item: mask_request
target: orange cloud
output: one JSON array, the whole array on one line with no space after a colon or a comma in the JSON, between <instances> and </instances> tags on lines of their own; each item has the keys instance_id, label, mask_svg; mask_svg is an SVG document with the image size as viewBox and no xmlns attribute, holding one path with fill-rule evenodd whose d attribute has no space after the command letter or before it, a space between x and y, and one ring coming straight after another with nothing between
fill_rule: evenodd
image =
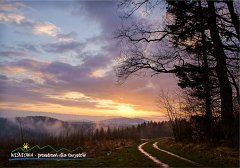
<instances>
[{"instance_id":1,"label":"orange cloud","mask_svg":"<svg viewBox=\"0 0 240 168\"><path fill-rule=\"evenodd\" d=\"M9 66L2 66L1 68L0 66L0 71L3 72L11 73L14 74L21 73L25 71L26 71L26 69L21 67Z\"/></svg>"},{"instance_id":2,"label":"orange cloud","mask_svg":"<svg viewBox=\"0 0 240 168\"><path fill-rule=\"evenodd\" d=\"M10 22L18 24L21 24L25 18L23 15L17 14L12 13L14 14L8 14L0 13L0 22L3 22L1 23L6 22Z\"/></svg>"},{"instance_id":3,"label":"orange cloud","mask_svg":"<svg viewBox=\"0 0 240 168\"><path fill-rule=\"evenodd\" d=\"M51 23L47 22L43 22L41 23L35 23L37 24L33 25L33 29L34 33L38 34L39 35L44 34L52 37L56 37L60 29L58 27Z\"/></svg>"},{"instance_id":4,"label":"orange cloud","mask_svg":"<svg viewBox=\"0 0 240 168\"><path fill-rule=\"evenodd\" d=\"M106 72L105 70L101 69L96 69L98 70L94 70L91 74L90 76L92 77L99 78L104 77Z\"/></svg>"}]
</instances>

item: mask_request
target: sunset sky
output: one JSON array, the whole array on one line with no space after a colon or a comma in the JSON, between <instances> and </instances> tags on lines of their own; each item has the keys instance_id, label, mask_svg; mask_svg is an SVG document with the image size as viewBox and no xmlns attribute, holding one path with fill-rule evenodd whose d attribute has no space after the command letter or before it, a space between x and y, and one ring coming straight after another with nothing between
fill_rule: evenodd
<instances>
[{"instance_id":1,"label":"sunset sky","mask_svg":"<svg viewBox=\"0 0 240 168\"><path fill-rule=\"evenodd\" d=\"M121 24L121 20L118 16L122 13L117 8L115 2L109 1L86 2L80 1L57 1L59 2L43 1L36 2L34 1L0 1L0 8L0 104L1 112L14 111L17 117L19 113L29 111L29 116L34 112L46 112L78 115L99 116L112 116L135 117L158 120L164 118L164 110L159 110L156 104L156 99L160 90L171 91L177 89L176 82L174 78L168 75L163 75L151 77L141 77L134 75L131 77L122 85L117 84L117 79L114 73L114 66L121 50L121 43L113 38L113 33ZM149 17L137 12L136 17Z\"/></svg>"}]
</instances>

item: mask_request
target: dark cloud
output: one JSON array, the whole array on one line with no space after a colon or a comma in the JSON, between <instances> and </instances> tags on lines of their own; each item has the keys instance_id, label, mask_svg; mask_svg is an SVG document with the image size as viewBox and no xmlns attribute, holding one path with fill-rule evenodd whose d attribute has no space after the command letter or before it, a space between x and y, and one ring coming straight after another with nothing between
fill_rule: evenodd
<instances>
[{"instance_id":1,"label":"dark cloud","mask_svg":"<svg viewBox=\"0 0 240 168\"><path fill-rule=\"evenodd\" d=\"M84 13L89 19L90 20L95 21L99 21L101 25L104 32L104 35L107 36L111 37L112 34L115 30L117 28L120 26L121 21L118 15L117 6L116 1L88 1L84 2L79 2L82 7L83 5L83 8L86 13ZM78 9L81 10L82 10L82 8Z\"/></svg>"},{"instance_id":2,"label":"dark cloud","mask_svg":"<svg viewBox=\"0 0 240 168\"><path fill-rule=\"evenodd\" d=\"M45 67L47 64L48 63L40 62L35 60L29 59L21 59L21 60L14 62L9 63L10 68L11 66L14 67L18 67L23 68L27 70L29 70L35 72L41 71L41 69ZM8 66L8 65L4 65L7 66Z\"/></svg>"},{"instance_id":3,"label":"dark cloud","mask_svg":"<svg viewBox=\"0 0 240 168\"><path fill-rule=\"evenodd\" d=\"M43 73L46 73L54 75L54 77L57 81L58 80L65 82L71 81L74 76L74 80L75 80L79 78L83 77L83 75L87 75L87 72L82 69L81 66L72 66L72 65L60 62L54 62L48 65L44 68L42 69Z\"/></svg>"},{"instance_id":4,"label":"dark cloud","mask_svg":"<svg viewBox=\"0 0 240 168\"><path fill-rule=\"evenodd\" d=\"M0 93L1 101L3 102L7 101L8 102L22 102L27 103L27 101L33 101L42 96L41 95L41 94L34 92L32 92L32 90L37 88L37 86L35 85L31 85L30 83L26 82L21 82L13 80L5 80L0 83Z\"/></svg>"},{"instance_id":5,"label":"dark cloud","mask_svg":"<svg viewBox=\"0 0 240 168\"><path fill-rule=\"evenodd\" d=\"M51 73L57 75L64 73L72 73L78 69L73 68L75 67L71 65L66 63L58 62L53 62L51 63L43 69L45 73Z\"/></svg>"},{"instance_id":6,"label":"dark cloud","mask_svg":"<svg viewBox=\"0 0 240 168\"><path fill-rule=\"evenodd\" d=\"M0 51L0 56L3 57L23 57L28 55L24 52L22 51Z\"/></svg>"},{"instance_id":7,"label":"dark cloud","mask_svg":"<svg viewBox=\"0 0 240 168\"><path fill-rule=\"evenodd\" d=\"M21 82L21 83L26 84L26 83L29 84L35 84L35 81L31 79L23 79Z\"/></svg>"},{"instance_id":8,"label":"dark cloud","mask_svg":"<svg viewBox=\"0 0 240 168\"><path fill-rule=\"evenodd\" d=\"M21 81L5 81L0 83L0 94L1 102L15 103L18 104L24 103L29 104L33 103L35 104L39 104L46 103L62 105L72 107L70 106L85 108L96 108L97 102L92 102L85 98L80 98L77 100L75 100L57 99L49 97L47 93L41 91L42 86L38 84L37 85L33 80L29 79L25 79ZM35 83L35 85L31 85L34 84ZM36 90L34 91L31 90Z\"/></svg>"},{"instance_id":9,"label":"dark cloud","mask_svg":"<svg viewBox=\"0 0 240 168\"><path fill-rule=\"evenodd\" d=\"M15 46L10 46L2 44L0 44L1 49L0 50L0 55L1 57L16 58L23 58L27 57L32 56L33 53L40 53L40 52L36 46L32 44L28 44L24 43L26 44L22 43L24 44L18 44Z\"/></svg>"},{"instance_id":10,"label":"dark cloud","mask_svg":"<svg viewBox=\"0 0 240 168\"><path fill-rule=\"evenodd\" d=\"M47 51L45 52L58 53L63 53L71 51L74 52L80 51L84 47L84 43L73 41L71 42L59 42L48 44L42 45L43 50Z\"/></svg>"},{"instance_id":11,"label":"dark cloud","mask_svg":"<svg viewBox=\"0 0 240 168\"><path fill-rule=\"evenodd\" d=\"M75 32L71 32L67 34L59 34L58 33L57 38L63 41L68 41L69 40L70 41L76 39L77 35L77 33Z\"/></svg>"},{"instance_id":12,"label":"dark cloud","mask_svg":"<svg viewBox=\"0 0 240 168\"><path fill-rule=\"evenodd\" d=\"M22 50L27 51L38 53L40 53L40 52L36 46L32 44L20 44L17 46L21 47Z\"/></svg>"},{"instance_id":13,"label":"dark cloud","mask_svg":"<svg viewBox=\"0 0 240 168\"><path fill-rule=\"evenodd\" d=\"M0 80L8 80L8 77L4 75L0 75Z\"/></svg>"},{"instance_id":14,"label":"dark cloud","mask_svg":"<svg viewBox=\"0 0 240 168\"><path fill-rule=\"evenodd\" d=\"M74 15L84 16L90 22L96 22L100 24L102 30L101 34L87 39L88 42L99 44L108 43L108 45L115 46L116 50L119 46L117 48L116 47L116 41L114 38L114 34L115 30L121 26L121 20L117 8L117 2L115 1L77 1L78 5L74 8Z\"/></svg>"},{"instance_id":15,"label":"dark cloud","mask_svg":"<svg viewBox=\"0 0 240 168\"><path fill-rule=\"evenodd\" d=\"M109 65L111 65L112 58L110 57L112 56L107 55L99 54L98 55L92 56L87 56L82 59L83 63L84 61L83 67L84 65L84 68L92 70L94 69L101 68L105 68Z\"/></svg>"},{"instance_id":16,"label":"dark cloud","mask_svg":"<svg viewBox=\"0 0 240 168\"><path fill-rule=\"evenodd\" d=\"M115 39L114 36L114 32L122 25L122 21L119 16L121 14L119 10L117 8L117 2L115 1L99 1L95 2L91 1L88 1L84 2L79 2L80 4L79 11L82 16L82 14L91 21L96 21L100 23L102 29L102 33L100 35L92 37L86 40L90 43L93 42L100 46L104 42L107 44L101 49L105 52L107 52L106 56L110 58L108 62L113 62L116 57L120 55L121 47L121 46L120 42Z\"/></svg>"}]
</instances>

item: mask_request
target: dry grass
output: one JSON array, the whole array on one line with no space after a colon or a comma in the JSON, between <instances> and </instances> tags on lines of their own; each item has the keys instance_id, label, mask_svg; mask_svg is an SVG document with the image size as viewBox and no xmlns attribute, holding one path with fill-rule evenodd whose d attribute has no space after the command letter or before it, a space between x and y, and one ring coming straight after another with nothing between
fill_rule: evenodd
<instances>
[{"instance_id":1,"label":"dry grass","mask_svg":"<svg viewBox=\"0 0 240 168\"><path fill-rule=\"evenodd\" d=\"M118 150L124 148L129 147L136 143L136 142L132 140L120 139L118 140L108 140L90 141L85 143L84 145L84 149L91 157L96 156L100 156L98 155L104 154Z\"/></svg>"},{"instance_id":2,"label":"dry grass","mask_svg":"<svg viewBox=\"0 0 240 168\"><path fill-rule=\"evenodd\" d=\"M188 158L194 161L201 163L206 166L212 166L217 167L221 166L226 167L238 167L239 165L239 149L237 148L232 148L224 146L215 146L214 144L194 143L189 143L175 142L174 139L170 138L164 138L159 141L159 147L170 151L177 154Z\"/></svg>"}]
</instances>

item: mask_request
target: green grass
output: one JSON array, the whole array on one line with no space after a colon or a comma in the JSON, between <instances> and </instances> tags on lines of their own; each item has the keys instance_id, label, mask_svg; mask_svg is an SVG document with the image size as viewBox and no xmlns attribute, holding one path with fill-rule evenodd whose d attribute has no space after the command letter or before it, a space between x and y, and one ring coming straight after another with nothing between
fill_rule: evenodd
<instances>
[{"instance_id":1,"label":"green grass","mask_svg":"<svg viewBox=\"0 0 240 168\"><path fill-rule=\"evenodd\" d=\"M161 147L160 148L168 151L186 158L207 167L238 167L239 165L239 154L238 149L236 149L225 147L215 147L212 145L202 144L186 143L182 143L176 142L171 138L163 138L159 140L158 141L158 147Z\"/></svg>"},{"instance_id":2,"label":"green grass","mask_svg":"<svg viewBox=\"0 0 240 168\"><path fill-rule=\"evenodd\" d=\"M120 150L118 150L109 155L106 154L98 157L93 158L88 160L68 161L13 161L7 163L9 164L4 166L7 166L12 167L16 166L25 167L31 166L29 167L155 167L159 166L146 157L141 153L137 150L138 144L133 146L129 148L125 148Z\"/></svg>"}]
</instances>

